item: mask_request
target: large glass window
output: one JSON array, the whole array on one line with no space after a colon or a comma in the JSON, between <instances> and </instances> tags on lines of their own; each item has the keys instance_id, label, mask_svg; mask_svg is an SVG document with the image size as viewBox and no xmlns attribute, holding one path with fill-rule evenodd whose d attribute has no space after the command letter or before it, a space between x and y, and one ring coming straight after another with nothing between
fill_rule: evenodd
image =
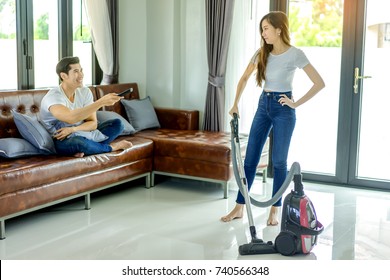
<instances>
[{"instance_id":1,"label":"large glass window","mask_svg":"<svg viewBox=\"0 0 390 280\"><path fill-rule=\"evenodd\" d=\"M366 9L366 20L363 59L363 65L358 71L361 78L356 81L357 87L355 96L361 96L361 111L359 123L360 127L359 131L357 173L358 178L364 178L381 181L390 181L390 175L387 161L390 157L390 131L387 124L390 114L388 108L388 104L389 92L387 88L388 76L388 64L390 60L390 48L389 35L390 15L388 12L390 8L390 2L383 0L367 0Z\"/></svg>"},{"instance_id":2,"label":"large glass window","mask_svg":"<svg viewBox=\"0 0 390 280\"><path fill-rule=\"evenodd\" d=\"M300 162L306 179L315 180L322 180L367 188L378 188L389 189L389 175L386 161L390 156L389 142L390 136L385 124L389 114L386 101L388 95L387 86L387 63L390 57L388 38L390 18L388 11L390 6L388 0L345 1L341 0L289 0L289 9L290 27L294 46L301 47L325 80L326 88L307 105L305 104L297 109L297 124L291 146L289 157L290 164L294 161ZM304 94L310 84L302 71L298 71L294 85L294 94L299 95Z\"/></svg>"},{"instance_id":3,"label":"large glass window","mask_svg":"<svg viewBox=\"0 0 390 280\"><path fill-rule=\"evenodd\" d=\"M92 84L92 69L93 53L88 22L81 0L57 0L0 0L0 60L3 64L0 68L0 89L21 89L51 87L57 85L59 81L54 68L61 56L79 56L85 73L84 83L87 85Z\"/></svg>"},{"instance_id":4,"label":"large glass window","mask_svg":"<svg viewBox=\"0 0 390 280\"><path fill-rule=\"evenodd\" d=\"M14 0L0 0L0 60L2 63L2 67L0 67L0 89L13 89L17 88L17 62L16 64L17 57L16 34L16 9Z\"/></svg>"},{"instance_id":5,"label":"large glass window","mask_svg":"<svg viewBox=\"0 0 390 280\"><path fill-rule=\"evenodd\" d=\"M326 86L317 96L296 110L297 120L289 155L289 166L295 161L300 162L303 170L311 173L335 175L336 167L339 97L342 44L343 15L344 0L291 0L289 6L289 16L291 37L293 45L303 50L310 61L324 79ZM297 71L294 79L293 90L294 97L298 99L308 91L311 86L311 82L303 71Z\"/></svg>"},{"instance_id":6,"label":"large glass window","mask_svg":"<svg viewBox=\"0 0 390 280\"><path fill-rule=\"evenodd\" d=\"M58 85L58 76L56 75L55 68L58 61L58 12L57 1L47 0L34 0L33 5L34 39L34 66L35 86L36 88L47 87Z\"/></svg>"},{"instance_id":7,"label":"large glass window","mask_svg":"<svg viewBox=\"0 0 390 280\"><path fill-rule=\"evenodd\" d=\"M92 50L92 44L89 24L88 23L83 3L82 1L74 1L73 4L73 55L79 57L82 68L83 66L84 78L84 85L92 85L92 61L93 57Z\"/></svg>"}]
</instances>

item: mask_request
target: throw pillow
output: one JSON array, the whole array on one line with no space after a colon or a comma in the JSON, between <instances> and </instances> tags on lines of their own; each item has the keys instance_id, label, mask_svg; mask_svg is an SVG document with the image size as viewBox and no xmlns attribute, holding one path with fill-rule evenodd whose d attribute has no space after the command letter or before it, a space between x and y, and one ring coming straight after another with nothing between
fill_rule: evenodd
<instances>
[{"instance_id":1,"label":"throw pillow","mask_svg":"<svg viewBox=\"0 0 390 280\"><path fill-rule=\"evenodd\" d=\"M52 154L56 153L54 143L52 138L48 132L41 124L39 121L25 114L18 113L14 109L12 112L14 117L14 121L17 127L19 132L25 140L26 140L38 149L47 154Z\"/></svg>"},{"instance_id":2,"label":"throw pillow","mask_svg":"<svg viewBox=\"0 0 390 280\"><path fill-rule=\"evenodd\" d=\"M155 111L150 99L150 97L147 97L143 99L139 99L128 100L122 99L121 101L126 111L129 121L137 132L146 129L157 128L161 127L159 122Z\"/></svg>"},{"instance_id":3,"label":"throw pillow","mask_svg":"<svg viewBox=\"0 0 390 280\"><path fill-rule=\"evenodd\" d=\"M135 133L135 129L133 127L127 120L117 113L112 111L97 111L97 119L99 123L103 123L103 122L114 119L120 119L124 126L124 129L121 135L130 135Z\"/></svg>"},{"instance_id":4,"label":"throw pillow","mask_svg":"<svg viewBox=\"0 0 390 280\"><path fill-rule=\"evenodd\" d=\"M16 158L20 157L36 155L41 154L41 152L31 144L27 141L25 139L15 138L2 138L4 139L0 139L0 157L11 158Z\"/></svg>"}]
</instances>

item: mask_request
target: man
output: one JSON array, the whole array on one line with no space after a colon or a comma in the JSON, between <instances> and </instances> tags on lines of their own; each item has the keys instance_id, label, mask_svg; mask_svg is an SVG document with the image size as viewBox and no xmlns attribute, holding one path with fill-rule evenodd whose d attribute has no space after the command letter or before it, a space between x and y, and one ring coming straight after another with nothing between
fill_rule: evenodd
<instances>
[{"instance_id":1,"label":"man","mask_svg":"<svg viewBox=\"0 0 390 280\"><path fill-rule=\"evenodd\" d=\"M61 81L60 85L50 90L43 98L41 104L41 119L45 127L53 137L57 153L64 155L72 155L76 157L81 157L88 155L103 153L130 148L133 143L124 140L114 143L110 143L120 135L123 129L123 123L118 119L107 121L98 125L97 122L96 111L105 106L111 106L123 98L114 93L108 94L94 102L92 94L88 87L83 87L83 79L84 75L78 57L65 57L56 65L56 71Z\"/></svg>"}]
</instances>

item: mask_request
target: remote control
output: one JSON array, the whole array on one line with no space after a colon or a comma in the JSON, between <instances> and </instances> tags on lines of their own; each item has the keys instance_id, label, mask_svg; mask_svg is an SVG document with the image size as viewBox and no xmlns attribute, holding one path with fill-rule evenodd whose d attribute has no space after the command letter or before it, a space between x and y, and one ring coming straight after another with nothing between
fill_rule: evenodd
<instances>
[{"instance_id":1,"label":"remote control","mask_svg":"<svg viewBox=\"0 0 390 280\"><path fill-rule=\"evenodd\" d=\"M134 89L130 88L126 90L117 94L118 96L122 96L133 91L133 90Z\"/></svg>"}]
</instances>

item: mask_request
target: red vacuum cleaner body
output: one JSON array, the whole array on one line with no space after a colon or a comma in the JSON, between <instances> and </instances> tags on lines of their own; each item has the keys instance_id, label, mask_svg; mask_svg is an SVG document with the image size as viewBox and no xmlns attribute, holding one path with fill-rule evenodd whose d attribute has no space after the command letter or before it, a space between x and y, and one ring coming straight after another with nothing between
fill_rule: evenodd
<instances>
[{"instance_id":1,"label":"red vacuum cleaner body","mask_svg":"<svg viewBox=\"0 0 390 280\"><path fill-rule=\"evenodd\" d=\"M283 204L283 209L281 223L281 231L275 240L275 249L283 255L306 254L310 253L310 252L317 243L317 237L323 230L323 225L319 222L312 202L304 193L300 176L295 176L294 178L295 188L285 198Z\"/></svg>"}]
</instances>

